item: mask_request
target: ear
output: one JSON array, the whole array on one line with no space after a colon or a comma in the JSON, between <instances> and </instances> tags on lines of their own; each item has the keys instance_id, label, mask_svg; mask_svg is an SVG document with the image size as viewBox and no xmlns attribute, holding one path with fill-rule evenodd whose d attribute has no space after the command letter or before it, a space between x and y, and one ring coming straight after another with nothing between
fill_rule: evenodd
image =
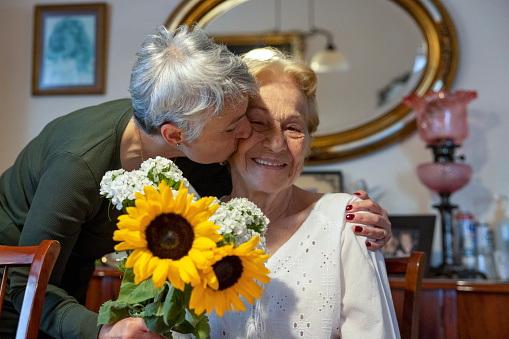
<instances>
[{"instance_id":1,"label":"ear","mask_svg":"<svg viewBox=\"0 0 509 339\"><path fill-rule=\"evenodd\" d=\"M169 123L167 123L161 126L161 134L166 141L171 145L174 145L179 144L183 142L183 134L181 129Z\"/></svg>"}]
</instances>

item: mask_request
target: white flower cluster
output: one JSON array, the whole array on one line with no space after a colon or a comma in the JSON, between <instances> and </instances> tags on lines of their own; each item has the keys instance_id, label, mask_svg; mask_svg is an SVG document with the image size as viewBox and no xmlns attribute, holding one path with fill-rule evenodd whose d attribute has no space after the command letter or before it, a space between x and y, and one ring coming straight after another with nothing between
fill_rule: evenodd
<instances>
[{"instance_id":1,"label":"white flower cluster","mask_svg":"<svg viewBox=\"0 0 509 339\"><path fill-rule=\"evenodd\" d=\"M159 156L154 159L149 159L143 162L140 169L128 172L122 169L108 171L103 177L100 184L100 194L110 200L119 211L128 206L134 206L135 192L144 193L143 186L152 186L157 188L159 183L164 179L175 193L179 186L182 180L187 188L189 184L182 172L171 160Z\"/></svg>"},{"instance_id":2,"label":"white flower cluster","mask_svg":"<svg viewBox=\"0 0 509 339\"><path fill-rule=\"evenodd\" d=\"M100 184L100 194L109 200L119 210L125 210L129 206L134 206L136 192L144 194L143 186L151 186L158 188L159 183L164 180L173 190L175 197L181 182L188 188L190 183L183 175L182 171L169 159L159 156L154 159L148 159L142 163L140 169L128 172L122 169L108 171L103 177ZM237 246L248 241L253 237L258 235L260 239L256 248L266 251L265 233L269 220L257 206L246 198L235 198L223 204L218 199L214 202L221 205L209 220L220 226L219 233L223 235L225 243L232 243ZM193 196L193 201L198 200Z\"/></svg>"},{"instance_id":3,"label":"white flower cluster","mask_svg":"<svg viewBox=\"0 0 509 339\"><path fill-rule=\"evenodd\" d=\"M225 240L237 246L248 241L253 237L258 235L260 239L257 249L263 249L266 253L266 248L265 233L269 220L257 206L246 198L235 198L225 203L221 203L217 211L208 219L221 227L218 232L224 236Z\"/></svg>"}]
</instances>

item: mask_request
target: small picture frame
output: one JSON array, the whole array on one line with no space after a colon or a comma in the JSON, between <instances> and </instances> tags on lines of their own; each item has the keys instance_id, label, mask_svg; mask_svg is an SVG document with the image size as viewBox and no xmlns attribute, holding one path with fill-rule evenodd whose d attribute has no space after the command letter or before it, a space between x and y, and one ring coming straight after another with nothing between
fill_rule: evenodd
<instances>
[{"instance_id":1,"label":"small picture frame","mask_svg":"<svg viewBox=\"0 0 509 339\"><path fill-rule=\"evenodd\" d=\"M343 182L342 173L338 171L334 172L303 172L296 181L295 185L303 189L319 193L338 193L343 192Z\"/></svg>"},{"instance_id":2,"label":"small picture frame","mask_svg":"<svg viewBox=\"0 0 509 339\"><path fill-rule=\"evenodd\" d=\"M107 22L107 3L89 3L87 4L47 5L35 5L34 41L33 62L32 95L65 95L88 94L105 94Z\"/></svg>"},{"instance_id":3,"label":"small picture frame","mask_svg":"<svg viewBox=\"0 0 509 339\"><path fill-rule=\"evenodd\" d=\"M394 257L408 257L412 251L421 251L425 253L429 262L431 256L433 236L435 227L436 215L390 215L389 219L391 223L392 237L384 246L381 251L385 258Z\"/></svg>"},{"instance_id":4,"label":"small picture frame","mask_svg":"<svg viewBox=\"0 0 509 339\"><path fill-rule=\"evenodd\" d=\"M278 49L285 53L290 54L298 58L302 58L304 51L304 39L301 33L270 33L266 34L257 34L235 35L214 35L213 38L216 43L223 44L227 46L230 51L237 55L241 55L250 51L253 49L270 46Z\"/></svg>"}]
</instances>

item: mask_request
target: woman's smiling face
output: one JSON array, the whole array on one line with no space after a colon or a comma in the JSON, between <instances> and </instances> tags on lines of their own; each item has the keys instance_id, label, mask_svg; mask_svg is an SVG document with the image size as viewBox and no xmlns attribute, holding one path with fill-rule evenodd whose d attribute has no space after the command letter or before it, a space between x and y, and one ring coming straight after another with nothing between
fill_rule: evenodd
<instances>
[{"instance_id":1,"label":"woman's smiling face","mask_svg":"<svg viewBox=\"0 0 509 339\"><path fill-rule=\"evenodd\" d=\"M234 186L238 184L244 185L250 190L260 191L268 193L275 193L291 186L301 173L310 140L307 124L309 114L304 95L291 79L284 77L266 76L258 79L260 84L260 95L250 100L247 111L247 116L252 126L252 133L249 138L240 141L237 152L233 154L230 160L232 175Z\"/></svg>"}]
</instances>

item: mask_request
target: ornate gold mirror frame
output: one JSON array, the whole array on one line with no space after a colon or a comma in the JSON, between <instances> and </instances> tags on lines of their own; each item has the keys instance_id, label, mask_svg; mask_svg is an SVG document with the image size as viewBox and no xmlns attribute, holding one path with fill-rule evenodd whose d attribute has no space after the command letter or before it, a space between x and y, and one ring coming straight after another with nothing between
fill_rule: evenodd
<instances>
[{"instance_id":1,"label":"ornate gold mirror frame","mask_svg":"<svg viewBox=\"0 0 509 339\"><path fill-rule=\"evenodd\" d=\"M450 89L455 78L458 61L458 45L455 28L446 10L439 0L391 0L409 14L415 21L422 32L426 49L427 62L421 78L412 92L421 95L431 90L437 91ZM342 132L314 137L311 154L306 165L312 165L336 162L357 157L378 150L401 140L412 132L416 130L415 117L410 108L400 102L397 106L377 118L357 127ZM203 27L216 17L243 3L248 0L183 0L169 17L165 25L172 30L183 24L189 25L196 23Z\"/></svg>"}]
</instances>

